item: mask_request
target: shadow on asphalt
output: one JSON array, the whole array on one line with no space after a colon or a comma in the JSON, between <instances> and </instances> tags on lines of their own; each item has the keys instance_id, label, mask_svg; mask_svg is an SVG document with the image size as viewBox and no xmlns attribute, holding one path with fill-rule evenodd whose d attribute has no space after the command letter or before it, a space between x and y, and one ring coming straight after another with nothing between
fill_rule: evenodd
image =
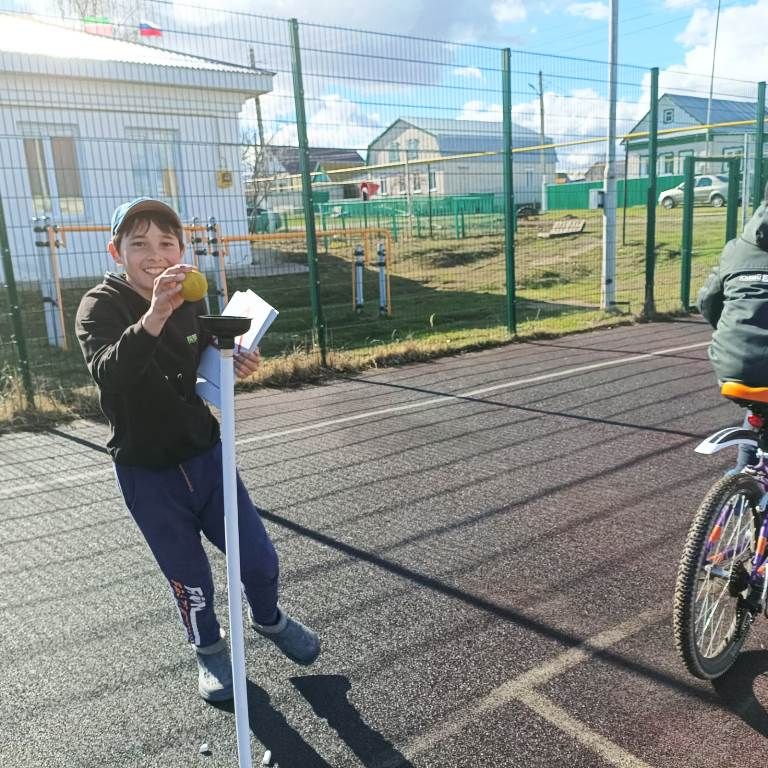
<instances>
[{"instance_id":1,"label":"shadow on asphalt","mask_svg":"<svg viewBox=\"0 0 768 768\"><path fill-rule=\"evenodd\" d=\"M753 650L741 654L729 672L712 683L722 706L735 714L757 732L768 738L768 712L764 702L759 699L755 692L755 685L759 678L768 672L768 650ZM764 695L763 700L768 700Z\"/></svg>"},{"instance_id":2,"label":"shadow on asphalt","mask_svg":"<svg viewBox=\"0 0 768 768\"><path fill-rule=\"evenodd\" d=\"M413 768L412 764L387 740L367 723L347 697L352 685L345 675L310 675L291 678L291 682L311 706L316 716L325 720L364 765L379 768ZM282 713L271 705L268 692L247 679L249 722L252 733L264 747L272 752L272 764L282 764L304 768L334 768L317 753L287 721ZM234 714L234 701L209 704L222 711Z\"/></svg>"},{"instance_id":3,"label":"shadow on asphalt","mask_svg":"<svg viewBox=\"0 0 768 768\"><path fill-rule=\"evenodd\" d=\"M412 768L412 764L387 740L377 731L367 724L359 712L347 698L352 685L346 676L336 675L314 675L290 678L292 683L311 706L316 716L325 719L361 762L365 766Z\"/></svg>"},{"instance_id":4,"label":"shadow on asphalt","mask_svg":"<svg viewBox=\"0 0 768 768\"><path fill-rule=\"evenodd\" d=\"M247 680L247 690L249 722L252 733L263 746L272 752L272 764L279 764L289 766L301 766L301 768L334 768L317 753L287 721L282 713L271 705L269 694L262 688ZM211 706L223 711L234 714L234 701L217 703L211 702ZM257 762L260 756L256 756Z\"/></svg>"}]
</instances>

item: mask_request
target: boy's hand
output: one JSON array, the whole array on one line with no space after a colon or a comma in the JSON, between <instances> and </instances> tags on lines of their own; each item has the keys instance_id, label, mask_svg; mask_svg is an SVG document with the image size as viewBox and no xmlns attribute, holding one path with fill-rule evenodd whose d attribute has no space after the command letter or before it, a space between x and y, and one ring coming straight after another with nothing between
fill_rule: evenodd
<instances>
[{"instance_id":1,"label":"boy's hand","mask_svg":"<svg viewBox=\"0 0 768 768\"><path fill-rule=\"evenodd\" d=\"M144 315L141 320L142 325L149 334L156 337L160 335L166 322L173 312L183 304L185 300L180 296L181 286L187 272L194 271L194 266L183 264L178 264L164 270L154 281L153 293L149 310Z\"/></svg>"},{"instance_id":2,"label":"boy's hand","mask_svg":"<svg viewBox=\"0 0 768 768\"><path fill-rule=\"evenodd\" d=\"M236 351L234 355L234 365L236 374L238 379L242 379L250 375L256 371L260 364L260 353L257 347L255 351L251 352L247 350Z\"/></svg>"}]
</instances>

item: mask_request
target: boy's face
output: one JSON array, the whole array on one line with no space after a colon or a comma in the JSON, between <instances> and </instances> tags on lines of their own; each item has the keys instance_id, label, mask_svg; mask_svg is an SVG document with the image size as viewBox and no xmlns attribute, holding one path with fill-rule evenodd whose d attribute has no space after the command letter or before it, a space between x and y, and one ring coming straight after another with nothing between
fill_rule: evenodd
<instances>
[{"instance_id":1,"label":"boy's face","mask_svg":"<svg viewBox=\"0 0 768 768\"><path fill-rule=\"evenodd\" d=\"M119 251L112 240L108 245L108 250L116 263L123 266L128 281L135 290L147 299L151 301L155 278L169 267L179 264L183 258L182 249L176 235L164 232L153 222L143 222L139 221L121 238Z\"/></svg>"}]
</instances>

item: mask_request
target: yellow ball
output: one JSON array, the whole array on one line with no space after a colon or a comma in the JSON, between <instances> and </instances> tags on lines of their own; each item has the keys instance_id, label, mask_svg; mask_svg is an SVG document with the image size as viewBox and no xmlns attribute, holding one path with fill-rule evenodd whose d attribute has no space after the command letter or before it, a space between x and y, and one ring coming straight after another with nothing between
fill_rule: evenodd
<instances>
[{"instance_id":1,"label":"yellow ball","mask_svg":"<svg viewBox=\"0 0 768 768\"><path fill-rule=\"evenodd\" d=\"M197 271L186 272L185 278L181 285L181 296L185 301L194 302L201 300L206 295L208 286L206 278L203 274Z\"/></svg>"}]
</instances>

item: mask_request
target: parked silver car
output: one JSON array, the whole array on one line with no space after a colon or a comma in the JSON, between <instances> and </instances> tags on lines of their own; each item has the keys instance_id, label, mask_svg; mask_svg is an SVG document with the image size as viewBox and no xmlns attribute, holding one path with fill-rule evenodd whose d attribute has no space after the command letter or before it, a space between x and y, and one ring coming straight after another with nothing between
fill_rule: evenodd
<instances>
[{"instance_id":1,"label":"parked silver car","mask_svg":"<svg viewBox=\"0 0 768 768\"><path fill-rule=\"evenodd\" d=\"M708 204L714 207L722 207L727 200L728 188L728 175L700 175L694 177L694 204ZM677 186L659 193L658 203L666 208L672 208L683 203L684 189L684 182Z\"/></svg>"}]
</instances>

